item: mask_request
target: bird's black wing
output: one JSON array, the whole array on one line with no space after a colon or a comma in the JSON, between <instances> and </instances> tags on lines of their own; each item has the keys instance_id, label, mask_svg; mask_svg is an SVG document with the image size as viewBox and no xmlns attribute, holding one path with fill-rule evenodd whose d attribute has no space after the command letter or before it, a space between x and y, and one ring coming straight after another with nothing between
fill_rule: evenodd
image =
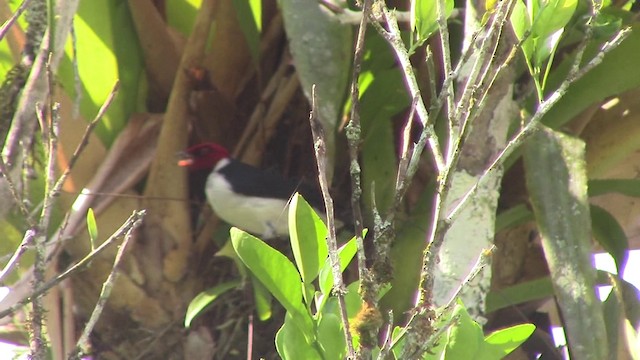
<instances>
[{"instance_id":1,"label":"bird's black wing","mask_svg":"<svg viewBox=\"0 0 640 360\"><path fill-rule=\"evenodd\" d=\"M227 165L217 171L228 179L231 175L235 178L230 182L234 192L247 196L268 198L273 197L286 200L290 198L295 192L299 192L312 206L320 210L324 210L324 204L323 199L319 191L310 185L290 180L276 173L261 170L238 161L232 161Z\"/></svg>"}]
</instances>

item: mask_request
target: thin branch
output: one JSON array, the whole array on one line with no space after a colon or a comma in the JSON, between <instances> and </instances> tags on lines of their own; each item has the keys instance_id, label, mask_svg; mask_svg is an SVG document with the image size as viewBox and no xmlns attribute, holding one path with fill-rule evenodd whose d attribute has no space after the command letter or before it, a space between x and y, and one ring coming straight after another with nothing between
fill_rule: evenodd
<instances>
[{"instance_id":1,"label":"thin branch","mask_svg":"<svg viewBox=\"0 0 640 360\"><path fill-rule=\"evenodd\" d=\"M119 89L119 80L117 80L104 103L102 105L95 117L87 126L84 133L71 158L65 170L52 188L53 194L57 196L59 192L78 159L80 155L89 142L89 137L101 119L102 119L112 103Z\"/></svg>"},{"instance_id":2,"label":"thin branch","mask_svg":"<svg viewBox=\"0 0 640 360\"><path fill-rule=\"evenodd\" d=\"M77 272L83 270L101 253L116 240L124 235L130 230L139 226L145 214L145 210L133 211L135 212L125 221L121 227L117 230L103 243L77 263L35 290L27 296L23 298L7 309L0 311L0 319L12 314L26 304L33 301L46 293L50 289Z\"/></svg>"},{"instance_id":3,"label":"thin branch","mask_svg":"<svg viewBox=\"0 0 640 360\"><path fill-rule=\"evenodd\" d=\"M47 240L47 235L52 213L54 200L55 196L52 190L55 181L56 161L59 125L59 104L53 102L50 90L48 98L49 113L47 114L50 121L48 125L45 117L42 117L41 125L47 124L47 128L42 129L43 141L47 147L47 160L45 190L45 196L41 213L38 225L35 229L34 243L35 247L34 273L33 287L34 289L42 286L45 282L46 262L46 251L45 244ZM40 298L34 298L32 303L31 320L31 330L30 334L31 342L30 350L33 357L38 358L46 353L44 341L43 325L44 319L44 308ZM52 57L50 53L46 68L47 77L50 89L53 84L51 70L50 61Z\"/></svg>"},{"instance_id":4,"label":"thin branch","mask_svg":"<svg viewBox=\"0 0 640 360\"><path fill-rule=\"evenodd\" d=\"M476 262L471 269L469 273L465 278L458 286L451 296L448 302L446 303L445 308L449 308L453 305L455 300L458 298L464 287L472 281L486 266L490 264L490 260L495 250L495 245L491 245L489 249L484 250L479 256Z\"/></svg>"},{"instance_id":5,"label":"thin branch","mask_svg":"<svg viewBox=\"0 0 640 360\"><path fill-rule=\"evenodd\" d=\"M449 35L448 28L447 19L445 11L445 0L437 0L437 4L436 8L437 12L437 21L440 37L442 55L442 59L445 75L447 77L451 77L452 71L452 63L450 51ZM453 85L453 80L446 83L447 88L443 90L446 94L447 113L449 129L448 128L449 134L448 149L446 152L446 162L452 156L452 152L454 141L458 136L460 124L456 117L452 116L455 111L454 107L455 99L455 95ZM432 76L436 75L432 72Z\"/></svg>"},{"instance_id":6,"label":"thin branch","mask_svg":"<svg viewBox=\"0 0 640 360\"><path fill-rule=\"evenodd\" d=\"M366 276L367 269L363 235L364 225L362 210L360 203L362 194L361 177L361 170L358 159L361 139L359 75L360 77L361 67L365 45L365 36L368 22L373 0L364 0L362 11L363 15L360 21L354 52L353 65L350 94L351 106L349 120L346 130L346 134L349 146L350 164L350 173L352 190L351 203L354 220L359 278L362 282L369 277ZM376 294L362 294L364 298L375 298Z\"/></svg>"},{"instance_id":7,"label":"thin branch","mask_svg":"<svg viewBox=\"0 0 640 360\"><path fill-rule=\"evenodd\" d=\"M610 51L619 45L631 32L631 28L625 28L620 31L612 40L605 43L599 53L582 68L578 70L574 66L566 79L554 93L546 100L541 103L537 112L530 119L524 127L514 138L509 141L505 147L496 157L489 166L469 190L465 194L460 201L448 214L445 220L447 222L452 222L461 210L465 202L477 191L480 184L509 156L521 145L528 136L532 134L544 116L566 93L569 87L596 66L602 63L604 56Z\"/></svg>"},{"instance_id":8,"label":"thin branch","mask_svg":"<svg viewBox=\"0 0 640 360\"><path fill-rule=\"evenodd\" d=\"M324 200L327 219L327 224L329 233L327 237L327 242L329 254L334 280L334 286L333 291L338 300L349 359L355 359L355 352L350 331L345 299L346 288L343 281L338 252L333 201L330 195L328 182L326 176L327 172L326 159L326 145L324 131L318 119L315 88L315 83L312 87L312 109L310 115L310 121L318 170L318 176Z\"/></svg>"},{"instance_id":9,"label":"thin branch","mask_svg":"<svg viewBox=\"0 0 640 360\"><path fill-rule=\"evenodd\" d=\"M14 269L21 257L32 244L36 234L42 230L42 224L37 227L33 217L26 208L18 193L12 181L8 175L6 165L0 155L0 171L5 177L9 189L13 196L15 201L31 228L25 234L22 241L8 262L0 273L0 283ZM109 96L103 104L95 118L87 126L84 134L73 155L70 160L68 165L64 172L46 194L53 199L59 195L61 188L81 153L88 143L89 136L99 121L104 115L111 104L117 92L119 83L117 81ZM44 138L50 139L50 138L47 124L42 113L38 111ZM49 171L49 175L51 175L51 167L48 167ZM49 260L44 259L45 263ZM50 206L46 200L47 206Z\"/></svg>"},{"instance_id":10,"label":"thin branch","mask_svg":"<svg viewBox=\"0 0 640 360\"><path fill-rule=\"evenodd\" d=\"M27 8L31 0L23 0L23 1L16 11L11 17L11 18L6 21L0 28L0 42L5 37L8 31L13 25L20 16Z\"/></svg>"},{"instance_id":11,"label":"thin branch","mask_svg":"<svg viewBox=\"0 0 640 360\"><path fill-rule=\"evenodd\" d=\"M381 25L376 22L370 23L391 46L400 64L411 98L418 98L417 111L418 116L423 126L423 131L430 148L435 165L439 173L444 169L445 164L438 139L433 126L433 121L430 117L423 100L407 50L404 45L395 15L381 2L379 2L382 9L382 15L390 31L386 31ZM417 145L416 150L421 154L422 148Z\"/></svg>"},{"instance_id":12,"label":"thin branch","mask_svg":"<svg viewBox=\"0 0 640 360\"><path fill-rule=\"evenodd\" d=\"M87 353L87 348L89 344L89 337L104 309L107 301L110 295L118 273L119 267L128 244L132 237L136 226L135 222L125 233L124 239L117 252L114 261L110 274L103 284L99 298L89 319L80 337L77 342L76 347L69 356L69 359L78 360L81 358L82 353Z\"/></svg>"},{"instance_id":13,"label":"thin branch","mask_svg":"<svg viewBox=\"0 0 640 360\"><path fill-rule=\"evenodd\" d=\"M33 227L32 227L26 231L21 242L18 247L14 252L9 260L5 266L0 273L0 283L2 283L5 277L12 272L15 267L18 263L23 254L27 251L29 247L33 245L35 235L35 231Z\"/></svg>"}]
</instances>

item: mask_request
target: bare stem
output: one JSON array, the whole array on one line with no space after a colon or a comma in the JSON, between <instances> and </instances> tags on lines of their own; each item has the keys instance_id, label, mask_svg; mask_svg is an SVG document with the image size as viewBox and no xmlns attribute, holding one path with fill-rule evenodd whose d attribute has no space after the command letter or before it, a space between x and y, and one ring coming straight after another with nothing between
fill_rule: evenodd
<instances>
[{"instance_id":1,"label":"bare stem","mask_svg":"<svg viewBox=\"0 0 640 360\"><path fill-rule=\"evenodd\" d=\"M348 354L348 358L355 359L355 351L353 347L352 338L349 326L345 300L346 287L345 287L340 266L336 236L335 222L333 201L330 195L328 181L326 177L327 172L326 161L326 145L324 131L318 119L315 89L315 84L312 87L312 108L310 116L310 121L318 170L318 176L324 200L329 234L328 233L327 242L329 254L334 280L334 293L337 297L340 309L344 334L347 346Z\"/></svg>"}]
</instances>

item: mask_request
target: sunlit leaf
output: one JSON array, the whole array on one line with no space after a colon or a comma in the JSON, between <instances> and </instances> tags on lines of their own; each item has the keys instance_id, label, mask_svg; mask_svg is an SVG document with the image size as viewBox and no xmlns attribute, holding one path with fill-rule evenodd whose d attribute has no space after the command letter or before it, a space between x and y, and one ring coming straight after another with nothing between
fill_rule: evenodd
<instances>
[{"instance_id":1,"label":"sunlit leaf","mask_svg":"<svg viewBox=\"0 0 640 360\"><path fill-rule=\"evenodd\" d=\"M289 210L289 227L291 244L295 261L304 283L310 283L317 277L321 266L327 257L328 251L326 241L327 231L326 227L314 210L297 192L291 199Z\"/></svg>"},{"instance_id":2,"label":"sunlit leaf","mask_svg":"<svg viewBox=\"0 0 640 360\"><path fill-rule=\"evenodd\" d=\"M88 208L86 220L87 222L87 228L88 230L91 243L91 250L95 249L95 241L97 241L98 237L98 230L94 213L92 208Z\"/></svg>"},{"instance_id":3,"label":"sunlit leaf","mask_svg":"<svg viewBox=\"0 0 640 360\"><path fill-rule=\"evenodd\" d=\"M184 326L189 327L194 319L199 315L221 295L236 287L241 283L239 280L235 280L218 285L200 293L190 302L186 312Z\"/></svg>"}]
</instances>

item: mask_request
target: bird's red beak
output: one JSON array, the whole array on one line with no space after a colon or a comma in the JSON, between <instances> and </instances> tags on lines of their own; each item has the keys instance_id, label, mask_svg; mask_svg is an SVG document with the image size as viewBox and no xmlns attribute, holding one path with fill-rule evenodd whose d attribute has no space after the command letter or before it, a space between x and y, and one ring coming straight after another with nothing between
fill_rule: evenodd
<instances>
[{"instance_id":1,"label":"bird's red beak","mask_svg":"<svg viewBox=\"0 0 640 360\"><path fill-rule=\"evenodd\" d=\"M182 167L189 167L193 165L194 164L194 160L191 158L185 158L187 159L182 159L178 161L178 165Z\"/></svg>"},{"instance_id":2,"label":"bird's red beak","mask_svg":"<svg viewBox=\"0 0 640 360\"><path fill-rule=\"evenodd\" d=\"M187 152L186 151L182 151L177 154L177 156L179 159L177 163L179 167L189 167L193 165L195 161L193 156Z\"/></svg>"}]
</instances>

